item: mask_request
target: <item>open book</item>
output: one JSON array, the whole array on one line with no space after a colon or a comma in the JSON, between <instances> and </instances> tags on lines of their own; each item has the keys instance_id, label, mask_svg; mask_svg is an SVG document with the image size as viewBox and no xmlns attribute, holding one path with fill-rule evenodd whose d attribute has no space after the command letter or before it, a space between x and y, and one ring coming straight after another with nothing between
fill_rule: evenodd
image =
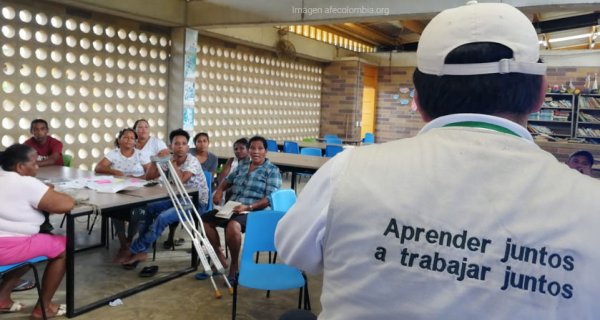
<instances>
[{"instance_id":1,"label":"open book","mask_svg":"<svg viewBox=\"0 0 600 320\"><path fill-rule=\"evenodd\" d=\"M229 201L223 205L215 215L215 217L225 219L230 219L234 212L233 213L233 208L239 205L241 205L241 203L236 201Z\"/></svg>"}]
</instances>

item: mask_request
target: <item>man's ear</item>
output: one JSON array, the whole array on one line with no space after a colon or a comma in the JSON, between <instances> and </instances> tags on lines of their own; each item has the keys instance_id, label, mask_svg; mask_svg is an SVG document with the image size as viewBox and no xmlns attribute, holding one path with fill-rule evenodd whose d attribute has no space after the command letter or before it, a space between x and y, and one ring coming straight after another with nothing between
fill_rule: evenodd
<instances>
[{"instance_id":1,"label":"man's ear","mask_svg":"<svg viewBox=\"0 0 600 320\"><path fill-rule=\"evenodd\" d=\"M419 100L419 95L416 89L415 89L412 103L415 104L417 110L420 115L422 120L425 122L430 122L432 119L421 107Z\"/></svg>"}]
</instances>

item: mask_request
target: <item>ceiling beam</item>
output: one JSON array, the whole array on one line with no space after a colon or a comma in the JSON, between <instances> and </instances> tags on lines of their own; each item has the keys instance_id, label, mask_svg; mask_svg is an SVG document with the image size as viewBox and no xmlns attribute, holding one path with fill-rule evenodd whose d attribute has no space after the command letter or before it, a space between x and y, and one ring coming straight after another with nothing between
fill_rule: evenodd
<instances>
[{"instance_id":1,"label":"ceiling beam","mask_svg":"<svg viewBox=\"0 0 600 320\"><path fill-rule=\"evenodd\" d=\"M534 26L539 33L544 33L560 31L571 29L594 26L599 24L600 18L600 12L594 12L594 13L552 20L534 22Z\"/></svg>"},{"instance_id":2,"label":"ceiling beam","mask_svg":"<svg viewBox=\"0 0 600 320\"><path fill-rule=\"evenodd\" d=\"M402 26L402 27L414 33L421 35L425 27L424 23L418 20L402 20L404 21L399 21Z\"/></svg>"},{"instance_id":3,"label":"ceiling beam","mask_svg":"<svg viewBox=\"0 0 600 320\"><path fill-rule=\"evenodd\" d=\"M362 37L356 34L350 33L346 30L337 25L316 25L314 27L333 34L347 38L351 40L370 45L376 46L381 44L372 39Z\"/></svg>"},{"instance_id":4,"label":"ceiling beam","mask_svg":"<svg viewBox=\"0 0 600 320\"><path fill-rule=\"evenodd\" d=\"M585 50L590 49L588 44L586 43L581 43L583 44L578 44L566 46L558 47L555 46L552 50ZM593 49L597 49L599 48L595 48Z\"/></svg>"},{"instance_id":5,"label":"ceiling beam","mask_svg":"<svg viewBox=\"0 0 600 320\"><path fill-rule=\"evenodd\" d=\"M349 31L357 34L363 37L372 38L380 44L387 45L394 45L398 43L398 40L385 34L370 28L354 23L345 23L339 26Z\"/></svg>"}]
</instances>

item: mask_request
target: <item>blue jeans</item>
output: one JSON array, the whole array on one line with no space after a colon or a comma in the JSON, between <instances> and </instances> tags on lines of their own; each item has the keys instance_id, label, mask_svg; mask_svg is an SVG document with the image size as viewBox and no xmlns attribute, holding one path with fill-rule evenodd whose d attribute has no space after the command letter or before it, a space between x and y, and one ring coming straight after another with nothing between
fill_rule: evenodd
<instances>
[{"instance_id":1,"label":"blue jeans","mask_svg":"<svg viewBox=\"0 0 600 320\"><path fill-rule=\"evenodd\" d=\"M130 249L131 253L135 254L147 251L150 246L160 237L166 227L171 224L179 221L179 218L175 209L170 199L168 199L149 203L146 208L145 219L140 224L139 237L132 242ZM204 211L206 205L201 204L196 207L201 215ZM190 218L191 216L191 212L189 209L187 213Z\"/></svg>"}]
</instances>

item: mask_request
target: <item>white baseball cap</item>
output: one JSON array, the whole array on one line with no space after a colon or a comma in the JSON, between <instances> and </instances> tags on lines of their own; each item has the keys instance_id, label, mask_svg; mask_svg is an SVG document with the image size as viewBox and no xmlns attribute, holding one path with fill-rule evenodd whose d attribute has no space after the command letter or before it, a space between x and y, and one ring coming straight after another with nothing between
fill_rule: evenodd
<instances>
[{"instance_id":1,"label":"white baseball cap","mask_svg":"<svg viewBox=\"0 0 600 320\"><path fill-rule=\"evenodd\" d=\"M538 63L539 55L539 46L537 34L532 24L524 14L512 6L502 3L479 3L470 0L465 6L444 10L432 19L423 32L420 38L417 51L417 69L423 73L434 75L472 75L506 73L520 73L542 75L546 74L546 64ZM513 53L513 59L503 59L497 62L465 64L444 64L447 54L459 46L477 42L491 42L501 44L511 49Z\"/></svg>"}]
</instances>

